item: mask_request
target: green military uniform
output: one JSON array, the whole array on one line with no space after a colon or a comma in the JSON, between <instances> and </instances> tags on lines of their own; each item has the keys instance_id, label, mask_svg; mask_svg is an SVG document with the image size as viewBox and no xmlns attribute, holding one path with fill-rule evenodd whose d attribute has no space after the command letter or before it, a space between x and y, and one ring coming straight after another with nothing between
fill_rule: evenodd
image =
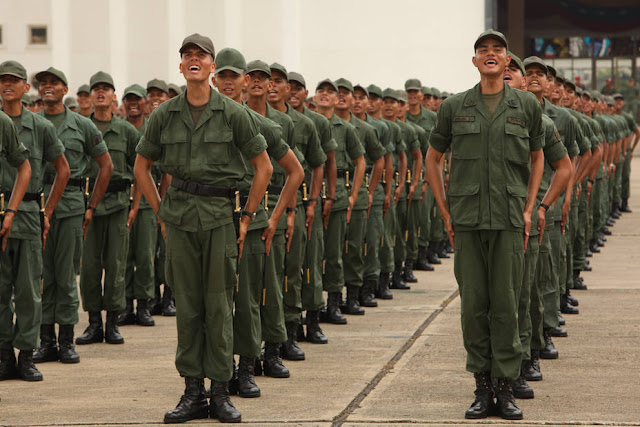
<instances>
[{"instance_id":1,"label":"green military uniform","mask_svg":"<svg viewBox=\"0 0 640 427\"><path fill-rule=\"evenodd\" d=\"M0 276L0 349L16 348L31 351L39 346L39 332L42 315L41 283L42 271L42 259L41 220L39 215L41 195L43 188L43 179L46 163L54 161L64 153L64 147L57 137L56 130L50 122L22 107L21 115L11 118L21 145L17 146L10 131L3 130L3 156L0 160L1 174L0 187L8 203L17 174L14 167L24 162L23 145L28 151L28 157L31 168L31 179L27 190L13 223L10 236L0 261L0 268L2 272ZM15 294L15 303L11 302L11 296ZM14 326L14 305L16 321Z\"/></svg>"},{"instance_id":2,"label":"green military uniform","mask_svg":"<svg viewBox=\"0 0 640 427\"><path fill-rule=\"evenodd\" d=\"M265 140L258 132L244 107L212 90L210 99L197 124L193 123L186 95L180 95L160 105L149 118L147 129L137 148L138 153L149 160L158 161L163 171L172 175L173 181L160 205L159 216L166 224L167 241L166 268L167 281L174 292L176 303L178 338L176 357L176 367L182 376L193 378L209 377L216 381L229 381L232 375L233 333L232 306L236 275L237 248L232 203L228 193L249 171L239 152L246 158L251 159L266 150ZM191 182L222 190L214 196L200 195Z\"/></svg>"},{"instance_id":3,"label":"green military uniform","mask_svg":"<svg viewBox=\"0 0 640 427\"><path fill-rule=\"evenodd\" d=\"M631 160L631 151L633 144L633 139L629 144L625 157L622 173L621 194L621 198L623 202L624 207L628 207L628 203L627 201L630 195L630 182ZM627 120L627 125L633 134L638 127L635 117L630 114L626 112L621 115Z\"/></svg>"},{"instance_id":4,"label":"green military uniform","mask_svg":"<svg viewBox=\"0 0 640 427\"><path fill-rule=\"evenodd\" d=\"M412 199L408 207L406 241L407 239L407 254L404 262L411 268L413 268L413 263L418 259L418 251L420 239L421 225L421 219L423 215L423 211L421 202L422 194L423 181L422 177L425 169L424 164L419 175L411 177L412 181L419 180ZM420 153L423 160L425 156L428 148L429 133L424 128L413 122L407 121L408 124L412 126L416 132L420 146ZM409 186L412 183L407 180Z\"/></svg>"},{"instance_id":5,"label":"green military uniform","mask_svg":"<svg viewBox=\"0 0 640 427\"><path fill-rule=\"evenodd\" d=\"M517 294L522 283L524 263L523 212L528 194L527 188L530 175L530 152L540 150L544 133L542 128L540 106L532 94L512 89L505 83L503 95L492 114L487 108L479 84L471 90L449 97L440 106L437 125L431 135L430 144L438 152L445 153L450 147L453 159L448 190L448 202L455 234L455 255L454 272L460 288L463 338L467 354L467 370L477 373L490 372L492 377L516 379L519 375L521 360L521 347L518 335Z\"/></svg>"}]
</instances>

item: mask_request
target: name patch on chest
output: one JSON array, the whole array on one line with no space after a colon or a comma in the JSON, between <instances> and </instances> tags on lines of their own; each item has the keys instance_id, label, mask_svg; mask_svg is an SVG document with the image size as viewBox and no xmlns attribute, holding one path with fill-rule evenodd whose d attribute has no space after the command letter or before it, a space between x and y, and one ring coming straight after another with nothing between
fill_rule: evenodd
<instances>
[{"instance_id":1,"label":"name patch on chest","mask_svg":"<svg viewBox=\"0 0 640 427\"><path fill-rule=\"evenodd\" d=\"M453 118L453 122L474 122L475 120L475 116L454 116Z\"/></svg>"},{"instance_id":2,"label":"name patch on chest","mask_svg":"<svg viewBox=\"0 0 640 427\"><path fill-rule=\"evenodd\" d=\"M507 123L515 124L520 126L523 128L525 128L526 127L526 123L522 120L518 118L514 117L507 117Z\"/></svg>"}]
</instances>

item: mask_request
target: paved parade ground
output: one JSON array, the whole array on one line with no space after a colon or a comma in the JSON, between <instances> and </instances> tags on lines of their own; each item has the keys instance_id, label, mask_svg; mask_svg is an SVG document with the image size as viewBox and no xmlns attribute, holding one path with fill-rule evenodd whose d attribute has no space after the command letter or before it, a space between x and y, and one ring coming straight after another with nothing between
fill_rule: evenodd
<instances>
[{"instance_id":1,"label":"paved parade ground","mask_svg":"<svg viewBox=\"0 0 640 427\"><path fill-rule=\"evenodd\" d=\"M473 400L474 379L465 369L465 357L460 328L460 305L451 257L433 272L415 272L420 282L409 291L394 291L393 301L379 301L379 308L366 308L366 316L349 316L347 326L321 324L329 340L329 345L300 344L308 359L302 362L284 361L291 372L291 379L256 378L263 397L256 399L232 398L244 422L260 425L342 425L347 426L491 424L496 425L509 423L495 417L477 421L464 420L464 413ZM589 290L571 292L579 301L580 315L565 315L569 338L553 338L561 357L557 360L541 360L544 381L529 383L535 391L535 399L516 401L524 413L524 420L510 423L521 425L640 425L640 161L635 159L631 177L631 214L625 214L616 223L602 252L590 258L593 271L582 273ZM124 345L96 344L76 347L82 363L68 366L57 362L37 365L45 377L42 383L30 383L17 380L0 382L0 425L34 426L85 425L155 425L161 423L165 412L176 405L185 385L173 365L176 335L175 318L155 316L156 327L127 326L119 328L126 341ZM75 335L81 334L87 324L87 315L83 312ZM196 425L218 423L206 420L187 424Z\"/></svg>"}]
</instances>

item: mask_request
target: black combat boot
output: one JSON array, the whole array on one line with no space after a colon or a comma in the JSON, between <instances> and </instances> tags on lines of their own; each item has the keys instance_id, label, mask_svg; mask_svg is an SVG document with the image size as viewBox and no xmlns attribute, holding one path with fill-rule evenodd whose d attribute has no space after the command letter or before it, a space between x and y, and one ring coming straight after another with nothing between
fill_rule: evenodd
<instances>
[{"instance_id":1,"label":"black combat boot","mask_svg":"<svg viewBox=\"0 0 640 427\"><path fill-rule=\"evenodd\" d=\"M381 272L379 277L378 286L376 294L376 297L380 299L389 300L393 299L393 295L389 289L390 283L390 273L386 272Z\"/></svg>"},{"instance_id":2,"label":"black combat boot","mask_svg":"<svg viewBox=\"0 0 640 427\"><path fill-rule=\"evenodd\" d=\"M171 288L167 285L165 285L163 294L162 299L162 315L170 317L176 316L175 302L174 302Z\"/></svg>"},{"instance_id":3,"label":"black combat boot","mask_svg":"<svg viewBox=\"0 0 640 427\"><path fill-rule=\"evenodd\" d=\"M427 258L427 248L424 246L419 246L418 251L418 256L416 261L414 265L414 270L427 271L434 271L434 267L428 263Z\"/></svg>"},{"instance_id":4,"label":"black combat boot","mask_svg":"<svg viewBox=\"0 0 640 427\"><path fill-rule=\"evenodd\" d=\"M413 269L414 261L410 259L409 259L405 261L405 262L403 274L404 281L407 283L417 283L418 279L416 277L413 272Z\"/></svg>"},{"instance_id":5,"label":"black combat boot","mask_svg":"<svg viewBox=\"0 0 640 427\"><path fill-rule=\"evenodd\" d=\"M291 360L298 361L305 360L305 354L298 345L297 340L297 333L298 325L292 322L288 322L285 324L287 332L287 340L282 346L282 357L287 360Z\"/></svg>"},{"instance_id":6,"label":"black combat boot","mask_svg":"<svg viewBox=\"0 0 640 427\"><path fill-rule=\"evenodd\" d=\"M136 324L143 326L155 326L155 322L153 318L150 313L149 305L149 301L146 299L137 299L136 316Z\"/></svg>"},{"instance_id":7,"label":"black combat boot","mask_svg":"<svg viewBox=\"0 0 640 427\"><path fill-rule=\"evenodd\" d=\"M621 212L619 208L619 204L614 202L612 206L611 216L615 219L619 219L620 218L622 213Z\"/></svg>"},{"instance_id":8,"label":"black combat boot","mask_svg":"<svg viewBox=\"0 0 640 427\"><path fill-rule=\"evenodd\" d=\"M499 416L504 419L511 420L518 420L523 419L523 413L515 404L514 396L511 387L512 380L505 378L498 378L495 390L496 398L496 405Z\"/></svg>"},{"instance_id":9,"label":"black combat boot","mask_svg":"<svg viewBox=\"0 0 640 427\"><path fill-rule=\"evenodd\" d=\"M454 249L451 245L449 239L447 238L445 242L445 248L447 252L447 253L452 254L454 253Z\"/></svg>"},{"instance_id":10,"label":"black combat boot","mask_svg":"<svg viewBox=\"0 0 640 427\"><path fill-rule=\"evenodd\" d=\"M560 308L562 313L565 314L579 314L579 309L570 304L569 304L566 293L561 295L560 296Z\"/></svg>"},{"instance_id":11,"label":"black combat boot","mask_svg":"<svg viewBox=\"0 0 640 427\"><path fill-rule=\"evenodd\" d=\"M559 311L558 312L558 322L559 326L564 326L566 323L565 319L563 317Z\"/></svg>"},{"instance_id":12,"label":"black combat boot","mask_svg":"<svg viewBox=\"0 0 640 427\"><path fill-rule=\"evenodd\" d=\"M597 240L595 239L591 239L590 242L590 251L593 253L599 253L601 252L599 247L597 244Z\"/></svg>"},{"instance_id":13,"label":"black combat boot","mask_svg":"<svg viewBox=\"0 0 640 427\"><path fill-rule=\"evenodd\" d=\"M281 344L279 343L265 342L264 353L264 359L262 369L265 376L276 378L289 378L290 374L288 369L283 365L280 353Z\"/></svg>"},{"instance_id":14,"label":"black combat boot","mask_svg":"<svg viewBox=\"0 0 640 427\"><path fill-rule=\"evenodd\" d=\"M612 233L608 228L606 225L605 227L603 227L601 235L604 236L608 236L612 235Z\"/></svg>"},{"instance_id":15,"label":"black combat boot","mask_svg":"<svg viewBox=\"0 0 640 427\"><path fill-rule=\"evenodd\" d=\"M539 369L539 356L537 350L531 350L531 358L522 362L522 373L527 381L541 381L543 378L541 373Z\"/></svg>"},{"instance_id":16,"label":"black combat boot","mask_svg":"<svg viewBox=\"0 0 640 427\"><path fill-rule=\"evenodd\" d=\"M118 328L117 321L118 312L112 311L108 311L107 313L105 331L105 342L112 344L124 344L124 339L120 333Z\"/></svg>"},{"instance_id":17,"label":"black combat boot","mask_svg":"<svg viewBox=\"0 0 640 427\"><path fill-rule=\"evenodd\" d=\"M20 378L25 381L42 381L43 379L42 373L38 370L34 364L33 359L33 350L20 350L18 357L18 369Z\"/></svg>"},{"instance_id":18,"label":"black combat boot","mask_svg":"<svg viewBox=\"0 0 640 427\"><path fill-rule=\"evenodd\" d=\"M615 220L613 218L609 217L605 222L605 223L607 227L611 227L615 225Z\"/></svg>"},{"instance_id":19,"label":"black combat boot","mask_svg":"<svg viewBox=\"0 0 640 427\"><path fill-rule=\"evenodd\" d=\"M439 242L437 248L437 254L440 259L449 259L450 257L446 249L447 240L442 240L444 241Z\"/></svg>"},{"instance_id":20,"label":"black combat boot","mask_svg":"<svg viewBox=\"0 0 640 427\"><path fill-rule=\"evenodd\" d=\"M567 298L569 303L575 307L577 307L579 306L579 302L576 298L572 296L569 289L567 289L566 292Z\"/></svg>"},{"instance_id":21,"label":"black combat boot","mask_svg":"<svg viewBox=\"0 0 640 427\"><path fill-rule=\"evenodd\" d=\"M574 288L572 289L579 290L587 290L587 286L584 282L580 276L580 270L574 270L573 273L573 280Z\"/></svg>"},{"instance_id":22,"label":"black combat boot","mask_svg":"<svg viewBox=\"0 0 640 427\"><path fill-rule=\"evenodd\" d=\"M347 296L345 314L356 315L365 315L365 310L359 305L359 296L360 288L354 285L347 285Z\"/></svg>"},{"instance_id":23,"label":"black combat boot","mask_svg":"<svg viewBox=\"0 0 640 427\"><path fill-rule=\"evenodd\" d=\"M549 332L548 328L545 328L544 330L545 348L539 351L540 358L545 359L556 359L559 357L559 353L555 347Z\"/></svg>"},{"instance_id":24,"label":"black combat boot","mask_svg":"<svg viewBox=\"0 0 640 427\"><path fill-rule=\"evenodd\" d=\"M327 319L329 323L338 324L346 324L347 320L342 314L340 308L340 304L342 297L341 292L329 292L327 302Z\"/></svg>"},{"instance_id":25,"label":"black combat boot","mask_svg":"<svg viewBox=\"0 0 640 427\"><path fill-rule=\"evenodd\" d=\"M319 312L316 310L307 310L306 321L307 326L306 337L306 341L311 343L318 344L324 344L328 343L328 338L324 335L322 330L319 324Z\"/></svg>"},{"instance_id":26,"label":"black combat boot","mask_svg":"<svg viewBox=\"0 0 640 427\"><path fill-rule=\"evenodd\" d=\"M585 256L586 258L590 258L593 257L593 252L591 250L591 243L589 243L589 247L586 251Z\"/></svg>"},{"instance_id":27,"label":"black combat boot","mask_svg":"<svg viewBox=\"0 0 640 427\"><path fill-rule=\"evenodd\" d=\"M161 294L160 284L159 283L155 285L154 293L154 297L150 300L149 304L150 310L151 315L162 315ZM165 289L169 288L165 284Z\"/></svg>"},{"instance_id":28,"label":"black combat boot","mask_svg":"<svg viewBox=\"0 0 640 427\"><path fill-rule=\"evenodd\" d=\"M39 363L59 360L59 355L56 341L55 328L55 324L42 324L40 328L40 347L33 352L33 359L34 363Z\"/></svg>"},{"instance_id":29,"label":"black combat boot","mask_svg":"<svg viewBox=\"0 0 640 427\"><path fill-rule=\"evenodd\" d=\"M521 368L520 376L517 379L513 380L511 385L514 398L525 399L530 399L534 398L534 392L532 388L527 384L523 368Z\"/></svg>"},{"instance_id":30,"label":"black combat boot","mask_svg":"<svg viewBox=\"0 0 640 427\"><path fill-rule=\"evenodd\" d=\"M428 247L427 250L427 262L433 265L441 264L441 260L439 258L437 254L437 243L433 242L430 242Z\"/></svg>"},{"instance_id":31,"label":"black combat boot","mask_svg":"<svg viewBox=\"0 0 640 427\"><path fill-rule=\"evenodd\" d=\"M134 298L126 298L126 305L124 310L119 314L118 319L118 326L133 325L136 323L136 316L134 312Z\"/></svg>"},{"instance_id":32,"label":"black combat boot","mask_svg":"<svg viewBox=\"0 0 640 427\"><path fill-rule=\"evenodd\" d=\"M164 419L164 423L183 423L195 419L204 419L209 417L209 408L207 400L204 393L204 380L190 377L185 377L185 390L176 408L165 413Z\"/></svg>"},{"instance_id":33,"label":"black combat boot","mask_svg":"<svg viewBox=\"0 0 640 427\"><path fill-rule=\"evenodd\" d=\"M211 392L211 398L209 408L210 417L218 419L221 423L241 423L241 414L236 409L232 403L229 396L228 382L212 381Z\"/></svg>"},{"instance_id":34,"label":"black combat boot","mask_svg":"<svg viewBox=\"0 0 640 427\"><path fill-rule=\"evenodd\" d=\"M16 379L20 377L14 352L13 347L9 349L0 349L0 381L7 380Z\"/></svg>"},{"instance_id":35,"label":"black combat boot","mask_svg":"<svg viewBox=\"0 0 640 427\"><path fill-rule=\"evenodd\" d=\"M252 358L240 356L238 365L235 389L233 394L237 393L240 397L247 398L253 398L260 397L261 393L259 387L256 385L254 377L255 358Z\"/></svg>"},{"instance_id":36,"label":"black combat boot","mask_svg":"<svg viewBox=\"0 0 640 427\"><path fill-rule=\"evenodd\" d=\"M378 304L375 298L375 290L377 286L377 281L374 277L374 279L365 279L363 285L360 289L359 298L360 306L365 307L377 307Z\"/></svg>"},{"instance_id":37,"label":"black combat boot","mask_svg":"<svg viewBox=\"0 0 640 427\"><path fill-rule=\"evenodd\" d=\"M486 418L493 413L495 404L493 399L494 393L489 372L474 373L476 385L475 393L475 399L471 406L465 413L465 419L479 419Z\"/></svg>"},{"instance_id":38,"label":"black combat boot","mask_svg":"<svg viewBox=\"0 0 640 427\"><path fill-rule=\"evenodd\" d=\"M390 286L390 289L408 290L412 288L402 280L402 262L395 262L395 269L392 274L392 278Z\"/></svg>"},{"instance_id":39,"label":"black combat boot","mask_svg":"<svg viewBox=\"0 0 640 427\"><path fill-rule=\"evenodd\" d=\"M70 364L75 363L79 363L80 361L79 355L76 353L74 344L73 340L74 336L74 325L59 325L59 334L58 338L59 350L59 358L62 363Z\"/></svg>"},{"instance_id":40,"label":"black combat boot","mask_svg":"<svg viewBox=\"0 0 640 427\"><path fill-rule=\"evenodd\" d=\"M549 329L549 333L551 337L567 337L568 333L566 329L559 327L561 326L557 326L555 327L551 327L547 329Z\"/></svg>"},{"instance_id":41,"label":"black combat boot","mask_svg":"<svg viewBox=\"0 0 640 427\"><path fill-rule=\"evenodd\" d=\"M621 205L621 209L620 209L622 213L632 213L632 211L629 207L627 198L625 198L624 200L623 198Z\"/></svg>"},{"instance_id":42,"label":"black combat boot","mask_svg":"<svg viewBox=\"0 0 640 427\"><path fill-rule=\"evenodd\" d=\"M76 338L76 344L81 345L102 342L104 337L103 328L103 324L101 312L89 312L89 326L85 330L83 334Z\"/></svg>"}]
</instances>

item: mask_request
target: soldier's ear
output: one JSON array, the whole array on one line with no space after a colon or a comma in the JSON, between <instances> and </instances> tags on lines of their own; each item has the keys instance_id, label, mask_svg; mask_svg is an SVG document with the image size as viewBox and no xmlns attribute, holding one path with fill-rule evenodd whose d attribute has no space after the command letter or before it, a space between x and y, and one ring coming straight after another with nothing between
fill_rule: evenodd
<instances>
[{"instance_id":1,"label":"soldier's ear","mask_svg":"<svg viewBox=\"0 0 640 427\"><path fill-rule=\"evenodd\" d=\"M477 68L476 59L476 58L474 55L472 58L472 62L475 67Z\"/></svg>"}]
</instances>

